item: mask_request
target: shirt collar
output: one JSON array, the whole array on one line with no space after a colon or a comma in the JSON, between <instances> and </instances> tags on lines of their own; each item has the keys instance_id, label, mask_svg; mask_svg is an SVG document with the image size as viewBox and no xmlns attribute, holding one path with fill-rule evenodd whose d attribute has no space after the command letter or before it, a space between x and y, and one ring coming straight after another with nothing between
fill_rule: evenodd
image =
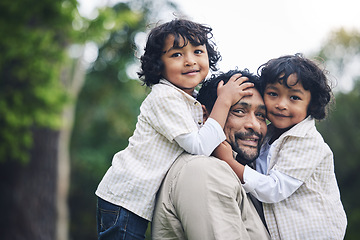
<instances>
[{"instance_id":1,"label":"shirt collar","mask_svg":"<svg viewBox=\"0 0 360 240\"><path fill-rule=\"evenodd\" d=\"M161 78L159 82L160 84L164 84L169 86L184 94L189 97L190 97L190 95L186 93L182 90L173 84L169 81L164 78ZM198 95L198 91L194 90L192 97L196 99L197 95Z\"/></svg>"},{"instance_id":2,"label":"shirt collar","mask_svg":"<svg viewBox=\"0 0 360 240\"><path fill-rule=\"evenodd\" d=\"M309 130L313 127L315 126L315 120L313 117L309 116L299 123L295 125L287 131L282 134L279 138L283 138L287 136L302 137L304 137ZM274 127L273 125L269 124L268 127L268 133L266 137L266 140L269 140L272 134Z\"/></svg>"}]
</instances>

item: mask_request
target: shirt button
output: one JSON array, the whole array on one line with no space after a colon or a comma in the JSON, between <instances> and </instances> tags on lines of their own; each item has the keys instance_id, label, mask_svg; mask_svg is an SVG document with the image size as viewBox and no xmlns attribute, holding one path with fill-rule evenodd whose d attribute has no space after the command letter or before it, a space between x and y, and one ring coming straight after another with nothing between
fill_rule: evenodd
<instances>
[{"instance_id":1,"label":"shirt button","mask_svg":"<svg viewBox=\"0 0 360 240\"><path fill-rule=\"evenodd\" d=\"M202 123L202 121L198 121L198 124L201 125Z\"/></svg>"}]
</instances>

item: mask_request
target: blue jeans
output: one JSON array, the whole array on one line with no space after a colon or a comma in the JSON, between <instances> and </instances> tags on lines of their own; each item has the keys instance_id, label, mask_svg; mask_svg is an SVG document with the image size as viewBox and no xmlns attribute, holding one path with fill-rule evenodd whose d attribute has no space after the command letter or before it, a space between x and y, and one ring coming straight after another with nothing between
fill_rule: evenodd
<instances>
[{"instance_id":1,"label":"blue jeans","mask_svg":"<svg viewBox=\"0 0 360 240\"><path fill-rule=\"evenodd\" d=\"M120 240L145 239L145 234L149 221L131 212L126 209L106 201L98 197L97 210L97 224L98 240Z\"/></svg>"}]
</instances>

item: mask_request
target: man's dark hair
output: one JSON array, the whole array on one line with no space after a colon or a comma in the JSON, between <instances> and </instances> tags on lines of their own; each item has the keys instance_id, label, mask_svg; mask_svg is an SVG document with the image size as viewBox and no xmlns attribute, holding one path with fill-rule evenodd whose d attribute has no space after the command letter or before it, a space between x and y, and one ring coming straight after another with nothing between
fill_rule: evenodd
<instances>
[{"instance_id":1,"label":"man's dark hair","mask_svg":"<svg viewBox=\"0 0 360 240\"><path fill-rule=\"evenodd\" d=\"M260 91L260 87L259 80L257 76L251 73L250 73L248 69L243 69L245 70L231 70L225 73L221 73L216 75L212 75L210 79L206 80L202 83L201 89L199 91L197 99L201 104L205 106L208 111L211 112L217 98L217 88L218 84L221 80L223 80L225 85L233 75L238 73L242 74L242 76L248 77L249 80L245 81L248 82L254 83L254 87L259 91Z\"/></svg>"},{"instance_id":2,"label":"man's dark hair","mask_svg":"<svg viewBox=\"0 0 360 240\"><path fill-rule=\"evenodd\" d=\"M181 48L185 46L190 42L193 46L205 45L207 50L209 61L209 68L215 71L217 70L216 64L221 59L221 55L215 48L215 43L211 40L213 36L212 33L212 28L207 26L183 19L176 19L158 26L151 30L149 34L144 53L140 59L141 63L141 70L138 74L139 78L148 86L150 87L155 84L159 83L164 66L161 58L166 38L170 35L174 35L174 46L175 48L179 47ZM180 46L180 41L184 39L184 44Z\"/></svg>"},{"instance_id":3,"label":"man's dark hair","mask_svg":"<svg viewBox=\"0 0 360 240\"><path fill-rule=\"evenodd\" d=\"M326 108L332 97L332 93L331 88L328 83L328 80L326 76L326 71L322 69L314 62L306 58L301 54L299 53L294 55L288 55L273 59L264 64L259 67L258 72L260 76L260 81L262 88L261 93L263 96L266 85L278 82L289 88L292 86L287 83L288 77L292 74L297 74L297 82L293 84L294 86L298 82L300 82L305 90L309 90L311 94L311 99L307 113L316 119L320 120L326 117Z\"/></svg>"}]
</instances>

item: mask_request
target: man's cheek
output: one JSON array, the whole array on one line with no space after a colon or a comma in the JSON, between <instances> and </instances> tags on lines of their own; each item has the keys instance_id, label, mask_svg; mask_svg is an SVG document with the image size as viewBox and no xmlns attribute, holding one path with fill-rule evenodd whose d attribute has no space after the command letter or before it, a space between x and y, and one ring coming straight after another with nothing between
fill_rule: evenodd
<instances>
[{"instance_id":1,"label":"man's cheek","mask_svg":"<svg viewBox=\"0 0 360 240\"><path fill-rule=\"evenodd\" d=\"M229 143L230 142L233 140L232 134L231 136L231 131L228 130L230 129L224 128L224 130L225 136Z\"/></svg>"}]
</instances>

